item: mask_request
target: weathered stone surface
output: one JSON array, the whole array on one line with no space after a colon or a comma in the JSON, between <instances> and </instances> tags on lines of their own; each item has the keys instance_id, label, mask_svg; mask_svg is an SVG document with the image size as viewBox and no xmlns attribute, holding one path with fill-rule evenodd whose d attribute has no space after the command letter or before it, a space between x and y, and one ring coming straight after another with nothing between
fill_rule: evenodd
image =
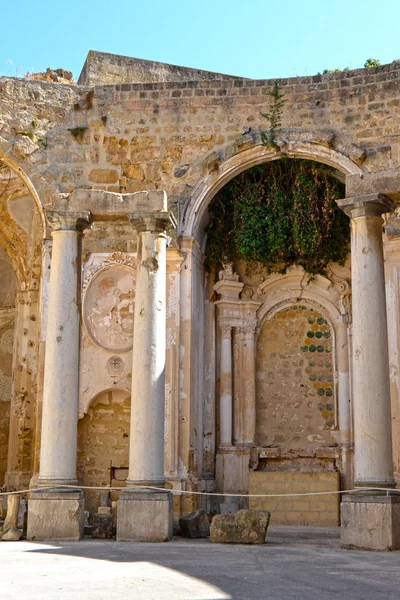
<instances>
[{"instance_id":1,"label":"weathered stone surface","mask_svg":"<svg viewBox=\"0 0 400 600\"><path fill-rule=\"evenodd\" d=\"M20 495L8 495L7 513L3 529L5 531L9 530L10 528L17 527L18 523L18 517L20 505L21 497Z\"/></svg>"},{"instance_id":2,"label":"weathered stone surface","mask_svg":"<svg viewBox=\"0 0 400 600\"><path fill-rule=\"evenodd\" d=\"M10 527L6 532L1 538L2 541L18 541L22 538L23 534L21 530L16 527Z\"/></svg>"},{"instance_id":3,"label":"weathered stone surface","mask_svg":"<svg viewBox=\"0 0 400 600\"><path fill-rule=\"evenodd\" d=\"M27 520L27 500L23 498L24 499L21 499L18 513L17 522L17 527L22 530L26 532Z\"/></svg>"},{"instance_id":4,"label":"weathered stone surface","mask_svg":"<svg viewBox=\"0 0 400 600\"><path fill-rule=\"evenodd\" d=\"M182 537L191 538L207 538L210 534L210 526L209 519L207 514L204 510L200 509L189 514L184 516L179 519L180 532Z\"/></svg>"},{"instance_id":5,"label":"weathered stone surface","mask_svg":"<svg viewBox=\"0 0 400 600\"><path fill-rule=\"evenodd\" d=\"M97 515L98 514L101 515L111 515L112 513L112 508L107 506L99 506Z\"/></svg>"},{"instance_id":6,"label":"weathered stone surface","mask_svg":"<svg viewBox=\"0 0 400 600\"><path fill-rule=\"evenodd\" d=\"M140 489L135 490L129 489L122 493L118 504L117 521L117 541L160 542L168 541L172 538L173 520L173 497L171 492L165 491L144 491Z\"/></svg>"},{"instance_id":7,"label":"weathered stone surface","mask_svg":"<svg viewBox=\"0 0 400 600\"><path fill-rule=\"evenodd\" d=\"M266 535L271 513L267 511L255 511L242 509L234 515L229 514L223 515L216 515L212 520L210 533L212 543L230 543L253 544L263 544L265 540Z\"/></svg>"},{"instance_id":8,"label":"weathered stone surface","mask_svg":"<svg viewBox=\"0 0 400 600\"><path fill-rule=\"evenodd\" d=\"M371 496L364 495L352 495L344 496L341 506L341 547L374 550L400 550L400 496Z\"/></svg>"},{"instance_id":9,"label":"weathered stone surface","mask_svg":"<svg viewBox=\"0 0 400 600\"><path fill-rule=\"evenodd\" d=\"M113 539L113 518L111 514L105 514L99 513L92 516L92 537L96 539Z\"/></svg>"},{"instance_id":10,"label":"weathered stone surface","mask_svg":"<svg viewBox=\"0 0 400 600\"><path fill-rule=\"evenodd\" d=\"M78 540L83 537L84 529L84 501L83 492L76 490L60 490L50 491L45 490L41 491L32 492L29 501L28 522L27 539L46 540L52 539L63 540Z\"/></svg>"}]
</instances>

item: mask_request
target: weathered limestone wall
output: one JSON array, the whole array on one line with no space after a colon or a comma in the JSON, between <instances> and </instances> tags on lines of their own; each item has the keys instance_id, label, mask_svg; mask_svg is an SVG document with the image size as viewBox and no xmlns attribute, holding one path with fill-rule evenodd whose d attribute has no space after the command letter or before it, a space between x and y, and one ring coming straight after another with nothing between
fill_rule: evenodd
<instances>
[{"instance_id":1,"label":"weathered limestone wall","mask_svg":"<svg viewBox=\"0 0 400 600\"><path fill-rule=\"evenodd\" d=\"M267 510L272 512L271 523L276 524L334 527L339 525L340 494L335 494L322 495L298 496L275 498L250 498L250 508L256 510ZM286 473L272 472L268 473L262 472L252 472L249 476L251 494L273 494L278 492L284 494L309 494L330 491L336 492L340 490L340 483L339 472L313 472L291 473L289 478Z\"/></svg>"},{"instance_id":2,"label":"weathered limestone wall","mask_svg":"<svg viewBox=\"0 0 400 600\"><path fill-rule=\"evenodd\" d=\"M4 485L5 475L7 468L7 463L9 436L9 425L12 389L12 374L13 358L14 332L15 308L0 308L0 487Z\"/></svg>"},{"instance_id":3,"label":"weathered limestone wall","mask_svg":"<svg viewBox=\"0 0 400 600\"><path fill-rule=\"evenodd\" d=\"M178 233L189 237L180 242L182 265L174 268L174 286L179 277L180 293L179 304L180 329L168 355L167 378L179 372L179 403L176 386L170 394L169 414L180 424L177 432L168 432L169 448L179 448L176 465L166 461L166 468L176 480L206 476L211 479L215 433L213 427L214 377L213 307L208 303L205 317L201 250L193 235L201 242L206 218L197 231L189 227L188 206L208 188L215 190L235 172L276 156L260 146L259 129L268 126L260 114L270 108L273 82L239 79L126 83L89 87L0 78L0 155L15 161L31 179L45 209L70 208L68 194L79 188L101 189L121 193L165 188L179 222ZM280 80L280 86L285 98L279 144L288 155L312 158L339 165L342 171L374 171L399 165L399 145L400 65L394 64L377 69ZM84 236L84 264L92 259L91 253L136 252L135 237L128 222L117 217L115 221L95 222L92 231ZM26 244L27 232L20 226L15 257L31 254L34 276L28 287L32 291L40 273L40 263L36 262L41 236L35 237L35 244ZM398 313L391 302L394 327L391 344L393 405L398 416L399 392L397 381ZM22 343L16 389L29 388L40 395L41 387L36 378L36 357L29 372L23 362L25 347ZM25 343L32 355L39 351L28 297L24 304L26 313L19 325L19 338L24 339L24 321L31 324ZM1 229L9 233L12 211L21 224L24 213L13 198L14 207L2 215ZM400 421L395 417L395 464L400 465ZM10 466L14 471L18 466L18 448L24 448L24 441L13 442ZM243 279L255 299L260 282ZM19 416L11 436L18 441ZM31 401L26 407L30 419L34 418ZM83 361L81 368L86 369L97 360L93 355L89 366ZM21 273L33 272L21 265ZM396 247L393 262L400 255ZM86 391L88 400L95 395ZM38 439L36 435L35 447L38 454Z\"/></svg>"},{"instance_id":4,"label":"weathered limestone wall","mask_svg":"<svg viewBox=\"0 0 400 600\"><path fill-rule=\"evenodd\" d=\"M293 453L301 451L302 455L309 449L309 456L313 455L317 447L337 445L335 440L329 432L335 424L335 396L332 354L332 334L328 322L318 311L303 304L286 307L269 320L265 321L258 339L257 350L257 443L262 446L274 446Z\"/></svg>"},{"instance_id":5,"label":"weathered limestone wall","mask_svg":"<svg viewBox=\"0 0 400 600\"><path fill-rule=\"evenodd\" d=\"M16 144L12 153L35 166L35 170L44 177L47 184L66 192L81 186L128 192L144 189L163 188L183 206L191 194L191 187L232 154L249 149L257 138L256 132L268 124L259 114L268 109L271 100L267 95L274 82L238 79L155 83L143 83L88 87L1 78L0 112L2 121L1 137L5 140L4 144ZM282 114L283 136L289 143L293 137L341 152L367 171L397 166L399 149L397 134L400 93L397 85L400 71L397 63L374 71L362 70L318 76L280 80L280 86L286 100ZM253 130L243 138L243 133L250 125ZM298 131L289 133L295 127Z\"/></svg>"},{"instance_id":6,"label":"weathered limestone wall","mask_svg":"<svg viewBox=\"0 0 400 600\"><path fill-rule=\"evenodd\" d=\"M128 472L129 438L130 406L130 395L126 392L119 390L113 390L102 393L94 400L85 416L78 421L78 479L80 484L86 486L107 486L124 487ZM85 495L85 506L91 513L96 512L100 502L100 492L86 490ZM117 500L120 492L111 492L111 500Z\"/></svg>"},{"instance_id":7,"label":"weathered limestone wall","mask_svg":"<svg viewBox=\"0 0 400 600\"><path fill-rule=\"evenodd\" d=\"M212 72L184 67L153 61L140 59L93 51L89 51L86 61L78 81L82 85L92 85L130 83L143 83L172 82L192 80L210 80L230 78L230 76Z\"/></svg>"}]
</instances>

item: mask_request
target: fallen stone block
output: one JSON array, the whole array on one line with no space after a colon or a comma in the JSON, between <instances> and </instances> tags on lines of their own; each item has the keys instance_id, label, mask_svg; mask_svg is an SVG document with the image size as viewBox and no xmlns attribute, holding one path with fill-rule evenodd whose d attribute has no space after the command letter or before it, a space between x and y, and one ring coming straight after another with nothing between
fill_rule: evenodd
<instances>
[{"instance_id":1,"label":"fallen stone block","mask_svg":"<svg viewBox=\"0 0 400 600\"><path fill-rule=\"evenodd\" d=\"M211 542L216 543L264 544L270 517L270 512L258 510L247 510L243 509L234 514L215 515L212 521L210 532L211 538Z\"/></svg>"},{"instance_id":2,"label":"fallen stone block","mask_svg":"<svg viewBox=\"0 0 400 600\"><path fill-rule=\"evenodd\" d=\"M113 519L112 514L97 514L99 513L93 515L92 522L92 537L96 539L113 539Z\"/></svg>"},{"instance_id":3,"label":"fallen stone block","mask_svg":"<svg viewBox=\"0 0 400 600\"><path fill-rule=\"evenodd\" d=\"M23 535L23 531L15 527L11 527L11 528L6 531L6 532L1 538L2 541L20 541Z\"/></svg>"},{"instance_id":4,"label":"fallen stone block","mask_svg":"<svg viewBox=\"0 0 400 600\"><path fill-rule=\"evenodd\" d=\"M207 513L204 510L200 509L189 514L184 516L179 519L180 534L184 537L189 538L207 538L210 534L210 525Z\"/></svg>"}]
</instances>

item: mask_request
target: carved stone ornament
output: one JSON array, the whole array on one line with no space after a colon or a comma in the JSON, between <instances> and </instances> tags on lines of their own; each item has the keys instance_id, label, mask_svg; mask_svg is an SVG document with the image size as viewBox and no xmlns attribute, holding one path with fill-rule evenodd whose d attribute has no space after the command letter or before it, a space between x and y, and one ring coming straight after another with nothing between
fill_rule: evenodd
<instances>
[{"instance_id":1,"label":"carved stone ornament","mask_svg":"<svg viewBox=\"0 0 400 600\"><path fill-rule=\"evenodd\" d=\"M114 265L124 265L130 267L136 271L137 263L136 258L136 254L129 254L121 252L115 252L111 254L103 254L95 253L91 254L89 259L85 264L83 268L82 287L82 294L83 296L91 280L98 271L103 268Z\"/></svg>"},{"instance_id":2,"label":"carved stone ornament","mask_svg":"<svg viewBox=\"0 0 400 600\"><path fill-rule=\"evenodd\" d=\"M239 281L239 275L233 272L233 263L231 262L226 262L224 263L223 264L223 268L219 273L219 280L238 281Z\"/></svg>"},{"instance_id":3,"label":"carved stone ornament","mask_svg":"<svg viewBox=\"0 0 400 600\"><path fill-rule=\"evenodd\" d=\"M83 298L83 320L88 334L93 342L105 349L115 352L126 352L132 348L133 340L133 328L136 275L134 268L136 264L135 257L118 252L110 255L92 255L84 269Z\"/></svg>"}]
</instances>

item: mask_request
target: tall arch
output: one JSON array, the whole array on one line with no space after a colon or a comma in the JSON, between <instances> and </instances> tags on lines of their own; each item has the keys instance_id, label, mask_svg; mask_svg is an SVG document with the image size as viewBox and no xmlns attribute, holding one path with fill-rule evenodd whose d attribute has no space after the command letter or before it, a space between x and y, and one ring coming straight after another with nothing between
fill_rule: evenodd
<instances>
[{"instance_id":1,"label":"tall arch","mask_svg":"<svg viewBox=\"0 0 400 600\"><path fill-rule=\"evenodd\" d=\"M261 145L257 145L238 152L220 163L219 168L204 176L195 187L188 203L185 208L180 225L182 237L196 238L201 245L203 240L202 231L206 223L206 214L209 203L218 191L233 178L244 171L254 166L274 160L279 160L283 154L272 148ZM285 151L285 155L292 158L298 158L312 160L331 166L345 175L350 174L363 174L362 168L346 155L320 143L292 139Z\"/></svg>"}]
</instances>

